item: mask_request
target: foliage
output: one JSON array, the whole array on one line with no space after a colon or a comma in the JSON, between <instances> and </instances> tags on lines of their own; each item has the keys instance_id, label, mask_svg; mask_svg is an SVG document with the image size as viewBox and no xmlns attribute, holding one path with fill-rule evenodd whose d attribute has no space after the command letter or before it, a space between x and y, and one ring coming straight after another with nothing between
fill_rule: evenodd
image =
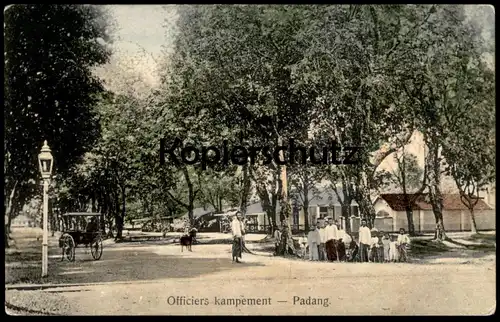
<instances>
[{"instance_id":1,"label":"foliage","mask_svg":"<svg viewBox=\"0 0 500 322\"><path fill-rule=\"evenodd\" d=\"M95 141L99 135L96 125L98 121L92 107L102 89L101 82L90 73L94 66L107 62L110 53L104 43L110 39L107 33L108 16L101 7L86 5L12 5L5 10L5 28L4 113L5 119L4 138L4 173L5 177L4 200L8 202L10 193L14 190L14 197L11 201L12 205L3 205L10 210L10 216L17 214L24 204L40 192L38 184L39 173L37 157L44 139L48 141L54 157L54 171L62 175L66 175L83 154Z\"/></svg>"}]
</instances>

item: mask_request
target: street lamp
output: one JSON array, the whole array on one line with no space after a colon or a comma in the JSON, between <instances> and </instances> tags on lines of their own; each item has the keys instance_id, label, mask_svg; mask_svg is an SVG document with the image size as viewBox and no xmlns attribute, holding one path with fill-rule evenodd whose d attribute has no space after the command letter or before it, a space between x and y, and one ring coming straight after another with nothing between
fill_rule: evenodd
<instances>
[{"instance_id":1,"label":"street lamp","mask_svg":"<svg viewBox=\"0 0 500 322\"><path fill-rule=\"evenodd\" d=\"M49 147L45 139L41 152L38 156L39 166L43 181L43 231L42 254L42 277L46 277L48 274L48 195L49 183L52 171L53 163L53 158Z\"/></svg>"}]
</instances>

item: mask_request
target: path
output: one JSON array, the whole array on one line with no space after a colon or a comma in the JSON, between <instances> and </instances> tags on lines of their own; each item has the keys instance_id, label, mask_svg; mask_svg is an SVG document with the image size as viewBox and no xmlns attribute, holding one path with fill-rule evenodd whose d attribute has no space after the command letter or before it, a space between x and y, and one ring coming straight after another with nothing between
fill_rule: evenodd
<instances>
[{"instance_id":1,"label":"path","mask_svg":"<svg viewBox=\"0 0 500 322\"><path fill-rule=\"evenodd\" d=\"M105 283L98 285L83 285L75 287L55 288L42 291L20 291L24 294L51 296L56 295L70 306L69 311L75 314L101 314L105 315L122 314L157 315L168 314L257 314L274 315L279 314L346 315L373 314L377 315L450 314L492 314L495 306L495 259L473 265L452 263L438 264L400 264L346 263L340 264L303 262L265 256L243 254L245 263L237 264L230 261L230 245L197 245L192 252L181 252L178 245L145 246L141 245L116 245L105 250L101 261L92 261L89 254L77 252L77 261L58 263L51 259L52 273L58 275L57 281L68 283ZM271 306L261 301L261 305L220 305L214 298L271 299ZM293 305L294 296L305 298L311 296L329 300L325 305ZM197 305L186 305L182 302L194 298L200 299ZM175 297L178 304L172 302Z\"/></svg>"}]
</instances>

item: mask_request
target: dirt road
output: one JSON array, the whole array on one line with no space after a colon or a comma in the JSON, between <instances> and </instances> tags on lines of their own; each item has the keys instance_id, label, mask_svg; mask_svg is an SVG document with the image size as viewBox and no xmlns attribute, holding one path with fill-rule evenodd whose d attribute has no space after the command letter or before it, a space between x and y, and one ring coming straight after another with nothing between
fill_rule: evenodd
<instances>
[{"instance_id":1,"label":"dirt road","mask_svg":"<svg viewBox=\"0 0 500 322\"><path fill-rule=\"evenodd\" d=\"M217 314L221 315L242 314L285 315L305 314L310 315L358 315L362 314L379 315L449 315L464 314L483 315L493 313L496 305L495 290L495 259L473 264L462 264L451 262L427 264L318 263L291 260L255 255L244 255L244 263L238 264L230 262L230 245L199 245L193 248L193 252L181 252L179 246L164 245L160 246L146 246L110 247L106 249L100 261L91 261L89 255L80 251L75 263L64 262L55 266L54 274L64 276L65 283L77 283L81 286L54 288L42 291L21 291L39 296L53 291L71 306L70 311L76 314L95 314L110 315L117 314L150 315L181 314ZM98 285L80 285L84 283L101 283Z\"/></svg>"}]
</instances>

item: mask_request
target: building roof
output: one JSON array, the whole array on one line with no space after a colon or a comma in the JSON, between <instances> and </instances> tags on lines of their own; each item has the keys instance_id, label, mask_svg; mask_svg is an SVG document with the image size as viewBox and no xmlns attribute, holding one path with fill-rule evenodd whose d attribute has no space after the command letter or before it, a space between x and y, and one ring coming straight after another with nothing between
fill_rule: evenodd
<instances>
[{"instance_id":1,"label":"building roof","mask_svg":"<svg viewBox=\"0 0 500 322\"><path fill-rule=\"evenodd\" d=\"M405 211L405 198L404 194L397 193L399 194L382 194L378 197L383 199L389 206L392 210L399 211ZM443 210L469 210L462 202L459 194L443 194ZM419 194L412 206L412 210L432 210L432 206L428 198L428 194ZM476 210L488 210L493 209L487 205L484 201L480 199L474 208ZM415 194L408 194L413 197Z\"/></svg>"},{"instance_id":2,"label":"building roof","mask_svg":"<svg viewBox=\"0 0 500 322\"><path fill-rule=\"evenodd\" d=\"M309 191L308 195L309 197L309 207L321 206L330 205L341 205L336 194L331 188L324 188L316 192L314 191ZM251 204L247 206L246 214L265 213L261 204L260 201ZM280 209L280 204L278 199L276 209L276 213L279 213ZM302 198L297 196L297 201L299 205L302 205ZM341 198L343 198L342 190L338 191ZM292 206L293 204L293 194L290 194ZM357 202L353 200L351 204L356 206Z\"/></svg>"},{"instance_id":3,"label":"building roof","mask_svg":"<svg viewBox=\"0 0 500 322\"><path fill-rule=\"evenodd\" d=\"M215 212L215 208L214 208L211 206L210 206L206 208L201 207L193 209L193 218L196 219L197 219L208 214ZM181 217L188 217L188 212L187 212Z\"/></svg>"},{"instance_id":4,"label":"building roof","mask_svg":"<svg viewBox=\"0 0 500 322\"><path fill-rule=\"evenodd\" d=\"M310 190L308 194L309 198L309 206L335 205L340 205L339 199L336 193L330 188L317 189L320 191L315 192ZM338 193L340 198L344 198L342 190L338 189ZM298 196L297 200L299 204L302 204L302 198ZM357 205L356 201L353 200L351 203L353 205Z\"/></svg>"}]
</instances>

